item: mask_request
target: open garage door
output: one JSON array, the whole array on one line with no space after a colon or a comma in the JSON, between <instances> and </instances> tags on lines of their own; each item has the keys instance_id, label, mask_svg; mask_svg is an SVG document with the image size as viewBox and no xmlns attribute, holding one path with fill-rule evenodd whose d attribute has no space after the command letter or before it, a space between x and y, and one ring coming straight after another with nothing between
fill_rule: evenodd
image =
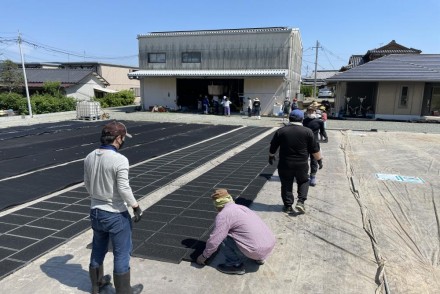
<instances>
[{"instance_id":1,"label":"open garage door","mask_svg":"<svg viewBox=\"0 0 440 294\"><path fill-rule=\"evenodd\" d=\"M243 102L240 97L243 95L244 83L244 79L177 79L177 90L178 104L189 111L197 111L198 107L198 101L206 95L209 97L210 102L212 102L213 96L216 95L220 98L224 96L229 97L232 103L231 108L231 112L238 112L242 107Z\"/></svg>"}]
</instances>

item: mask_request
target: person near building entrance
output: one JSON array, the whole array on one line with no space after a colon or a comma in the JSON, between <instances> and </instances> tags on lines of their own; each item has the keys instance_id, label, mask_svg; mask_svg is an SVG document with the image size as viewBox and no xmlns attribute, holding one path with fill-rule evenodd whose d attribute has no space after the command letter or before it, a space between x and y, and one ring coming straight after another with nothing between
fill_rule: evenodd
<instances>
[{"instance_id":1,"label":"person near building entrance","mask_svg":"<svg viewBox=\"0 0 440 294\"><path fill-rule=\"evenodd\" d=\"M258 97L256 97L253 102L253 108L252 106L254 114L257 118L257 119L261 119L260 113L261 111L261 103Z\"/></svg>"},{"instance_id":2,"label":"person near building entrance","mask_svg":"<svg viewBox=\"0 0 440 294\"><path fill-rule=\"evenodd\" d=\"M289 97L286 97L284 101L283 102L283 122L284 122L286 118L288 122L288 118L290 111L291 113L291 103L289 99Z\"/></svg>"},{"instance_id":3,"label":"person near building entrance","mask_svg":"<svg viewBox=\"0 0 440 294\"><path fill-rule=\"evenodd\" d=\"M216 95L214 95L213 98L214 114L217 114L215 115L219 114L219 105L220 105L219 101L219 97Z\"/></svg>"},{"instance_id":4,"label":"person near building entrance","mask_svg":"<svg viewBox=\"0 0 440 294\"><path fill-rule=\"evenodd\" d=\"M252 106L253 102L251 98L249 96L247 99L247 107L248 117L251 117L252 115Z\"/></svg>"},{"instance_id":5,"label":"person near building entrance","mask_svg":"<svg viewBox=\"0 0 440 294\"><path fill-rule=\"evenodd\" d=\"M286 97L283 103L283 112L286 117L288 117L289 114L291 110L291 103L289 99L289 97Z\"/></svg>"},{"instance_id":6,"label":"person near building entrance","mask_svg":"<svg viewBox=\"0 0 440 294\"><path fill-rule=\"evenodd\" d=\"M245 274L243 262L248 258L255 261L257 264L262 265L273 250L275 245L276 240L274 235L270 229L258 215L247 207L235 203L231 196L226 189L217 189L211 197L218 213L215 219L215 226L207 242L203 253L197 258L196 262L201 265L204 265L207 259L220 247L225 257L225 263L218 265L217 269L222 272L228 274Z\"/></svg>"},{"instance_id":7,"label":"person near building entrance","mask_svg":"<svg viewBox=\"0 0 440 294\"><path fill-rule=\"evenodd\" d=\"M209 105L210 107L208 96L205 95L203 99L202 98L203 112L204 114L208 114L209 112Z\"/></svg>"},{"instance_id":8,"label":"person near building entrance","mask_svg":"<svg viewBox=\"0 0 440 294\"><path fill-rule=\"evenodd\" d=\"M320 164L320 168L322 168L322 160L320 151L312 131L302 125L304 114L303 110L295 109L289 115L290 124L279 129L275 133L270 143L269 156L269 164L273 164L276 159L275 154L279 148L279 152L278 171L281 183L281 195L284 206L282 210L286 213L293 213L292 206L294 202L293 189L293 184L296 180L297 186L298 201L295 207L300 213L305 213L305 202L307 198L309 187L309 178L308 173L309 167L308 160L310 155L313 155Z\"/></svg>"},{"instance_id":9,"label":"person near building entrance","mask_svg":"<svg viewBox=\"0 0 440 294\"><path fill-rule=\"evenodd\" d=\"M324 123L321 119L317 118L316 113L315 107L309 106L307 109L306 117L303 121L303 125L308 128L312 130L316 144L320 150L319 141L319 136L322 136L324 139L324 141L328 141L328 137L324 127ZM317 182L316 178L317 170L318 172L319 163L314 156L310 156L310 186L316 186Z\"/></svg>"},{"instance_id":10,"label":"person near building entrance","mask_svg":"<svg viewBox=\"0 0 440 294\"><path fill-rule=\"evenodd\" d=\"M122 293L140 293L144 287L141 283L131 287L130 281L130 258L132 247L132 220L126 206L133 208L135 223L141 219L142 211L134 196L128 180L129 166L129 160L119 152L125 142L125 138L131 138L124 124L114 121L105 125L101 134L101 146L87 155L84 161L84 184L91 198L90 220L93 231L93 240L89 268L89 273L92 284L92 293L99 293L100 289L110 282L109 276L104 276L103 262L108 250L109 240L112 244L114 259L114 282L117 294Z\"/></svg>"},{"instance_id":11,"label":"person near building entrance","mask_svg":"<svg viewBox=\"0 0 440 294\"><path fill-rule=\"evenodd\" d=\"M231 102L228 97L224 96L223 99L222 103L223 105L224 111L224 115L226 116L230 116L230 108Z\"/></svg>"}]
</instances>

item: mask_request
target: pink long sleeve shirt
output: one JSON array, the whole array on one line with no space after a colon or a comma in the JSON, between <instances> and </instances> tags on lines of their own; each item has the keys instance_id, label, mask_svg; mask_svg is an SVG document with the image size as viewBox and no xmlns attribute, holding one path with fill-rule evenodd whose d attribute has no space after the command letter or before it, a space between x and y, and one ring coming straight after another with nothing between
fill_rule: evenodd
<instances>
[{"instance_id":1,"label":"pink long sleeve shirt","mask_svg":"<svg viewBox=\"0 0 440 294\"><path fill-rule=\"evenodd\" d=\"M204 257L208 258L216 251L223 240L228 236L233 238L241 252L250 259L259 260L263 260L267 258L275 246L275 236L269 228L258 215L247 207L230 202L226 204L224 208L217 214L215 221L215 226L207 242L206 247L203 253Z\"/></svg>"}]
</instances>

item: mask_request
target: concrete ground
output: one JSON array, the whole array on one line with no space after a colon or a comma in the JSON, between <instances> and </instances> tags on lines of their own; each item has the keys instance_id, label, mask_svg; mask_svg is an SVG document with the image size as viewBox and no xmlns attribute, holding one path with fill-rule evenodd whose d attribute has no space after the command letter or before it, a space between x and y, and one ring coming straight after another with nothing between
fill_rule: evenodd
<instances>
[{"instance_id":1,"label":"concrete ground","mask_svg":"<svg viewBox=\"0 0 440 294\"><path fill-rule=\"evenodd\" d=\"M440 252L438 241L409 238L403 242L399 241L414 234L421 235L436 234L438 226L434 224L438 212L426 207L438 200L438 189L439 162L440 124L398 123L390 122L329 120L328 125L329 142L321 145L324 157L324 168L318 172L318 186L310 188L305 215L286 215L281 212L280 183L276 173L264 187L250 208L256 211L275 233L277 242L274 252L262 267L250 262L246 264L246 274L242 276L225 275L216 270L215 266L223 261L219 253L210 265L203 267L187 262L176 264L132 258L132 283L142 283L146 293L373 293L378 289L379 293L386 293L386 286L393 293L438 293L440 276L436 252ZM88 293L90 286L88 275L88 263L90 252L85 246L91 242L92 234L89 230L0 281L1 293ZM281 118L264 117L260 120L238 116L225 117L208 115L140 112L128 113L120 109L109 110L110 119L167 121L185 123L231 124L279 127L283 124ZM75 112L26 118L14 117L0 118L2 127L75 119ZM398 174L424 178L424 184L408 183L380 182L374 177L374 173ZM148 207L168 193L166 187L151 197L147 197L140 201L141 207ZM221 158L208 163L194 172L191 176L202 175L208 167L221 163ZM402 203L395 199L396 208L390 199L397 195L403 200L420 197L415 203ZM112 273L112 255L108 254L105 264L106 272ZM412 228L408 229L401 224L400 211L403 219L411 220ZM428 212L432 219L417 220L417 215ZM425 222L430 224L433 218L434 223L429 230L420 230ZM412 256L422 267L407 264ZM416 211L412 208L416 204L427 209ZM102 293L114 293L114 288L109 287ZM176 185L181 181L189 179L177 179Z\"/></svg>"}]
</instances>

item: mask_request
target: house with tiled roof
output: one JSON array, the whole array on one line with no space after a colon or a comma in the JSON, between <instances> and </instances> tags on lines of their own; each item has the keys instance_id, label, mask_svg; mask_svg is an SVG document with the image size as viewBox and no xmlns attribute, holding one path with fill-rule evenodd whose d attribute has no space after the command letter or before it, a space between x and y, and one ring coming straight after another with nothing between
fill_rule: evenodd
<instances>
[{"instance_id":1,"label":"house with tiled roof","mask_svg":"<svg viewBox=\"0 0 440 294\"><path fill-rule=\"evenodd\" d=\"M139 50L139 71L128 74L131 78L140 80L141 94L141 103L144 109L148 109L156 104L173 108L184 107L190 110L197 109L198 100L206 95L210 100L216 97L227 96L232 102L232 111L238 111L242 110L246 97L257 98L261 99L262 114L272 113L273 105L277 103L282 103L286 97L293 98L300 90L300 76L302 60L302 44L299 30L285 27L267 27L261 28L156 32L138 36Z\"/></svg>"},{"instance_id":2,"label":"house with tiled roof","mask_svg":"<svg viewBox=\"0 0 440 294\"><path fill-rule=\"evenodd\" d=\"M423 51L416 49L412 48L408 48L398 43L393 39L391 42L381 47L369 50L368 50L366 54L362 55L352 55L349 59L348 65L343 67L340 71L344 71L357 66L387 55L394 54L419 54Z\"/></svg>"},{"instance_id":3,"label":"house with tiled roof","mask_svg":"<svg viewBox=\"0 0 440 294\"><path fill-rule=\"evenodd\" d=\"M87 101L94 97L98 97L106 92L115 92L117 91L105 88L110 84L106 80L95 72L89 69L59 69L27 68L26 73L29 91L31 94L42 90L44 82L60 82L61 91L67 96L74 98L81 101Z\"/></svg>"},{"instance_id":4,"label":"house with tiled roof","mask_svg":"<svg viewBox=\"0 0 440 294\"><path fill-rule=\"evenodd\" d=\"M138 68L136 67L124 65L112 64L96 62L87 62L46 62L42 63L38 62L29 63L25 63L25 68L30 69L53 69L76 70L85 70L92 71L106 81L105 88L99 89L97 91L98 96L108 92L115 92L123 90L129 90L133 91L136 97L140 97L139 85L139 81L134 79L129 79L127 75L131 72L138 70ZM20 63L18 67L22 67Z\"/></svg>"},{"instance_id":5,"label":"house with tiled roof","mask_svg":"<svg viewBox=\"0 0 440 294\"><path fill-rule=\"evenodd\" d=\"M438 116L440 112L440 54L391 54L376 59L377 50L370 55L373 60L343 72L337 74L327 79L327 83L334 85L336 89L335 102L335 110L338 116L357 117L367 117L376 119L395 120L422 120L429 116Z\"/></svg>"}]
</instances>

